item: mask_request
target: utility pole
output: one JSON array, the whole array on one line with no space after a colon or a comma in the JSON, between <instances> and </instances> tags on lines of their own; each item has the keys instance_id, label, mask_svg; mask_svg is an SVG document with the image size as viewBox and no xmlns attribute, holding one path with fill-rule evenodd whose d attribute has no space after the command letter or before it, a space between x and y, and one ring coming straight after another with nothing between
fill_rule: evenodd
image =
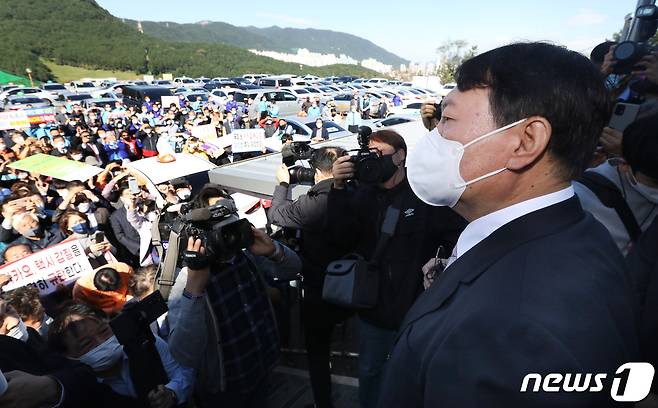
<instances>
[{"instance_id":1,"label":"utility pole","mask_svg":"<svg viewBox=\"0 0 658 408\"><path fill-rule=\"evenodd\" d=\"M32 70L30 68L26 68L25 70L27 74L30 81L31 87L34 87L34 84L32 76Z\"/></svg>"}]
</instances>

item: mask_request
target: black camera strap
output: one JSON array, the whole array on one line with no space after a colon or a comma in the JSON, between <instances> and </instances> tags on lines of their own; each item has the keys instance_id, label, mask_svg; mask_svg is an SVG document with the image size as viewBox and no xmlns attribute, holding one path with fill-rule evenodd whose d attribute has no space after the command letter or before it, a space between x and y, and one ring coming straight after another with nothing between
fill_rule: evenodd
<instances>
[{"instance_id":1,"label":"black camera strap","mask_svg":"<svg viewBox=\"0 0 658 408\"><path fill-rule=\"evenodd\" d=\"M371 258L371 263L376 265L378 265L391 238L394 236L400 216L401 212L399 208L400 207L399 202L403 194L397 193L399 194L391 205L387 208L381 228L381 234Z\"/></svg>"}]
</instances>

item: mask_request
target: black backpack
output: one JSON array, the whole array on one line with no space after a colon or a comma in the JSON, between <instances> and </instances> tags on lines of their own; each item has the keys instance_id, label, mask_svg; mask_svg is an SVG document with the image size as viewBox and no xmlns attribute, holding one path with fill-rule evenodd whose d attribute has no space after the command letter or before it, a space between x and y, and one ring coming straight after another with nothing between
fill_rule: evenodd
<instances>
[{"instance_id":1,"label":"black backpack","mask_svg":"<svg viewBox=\"0 0 658 408\"><path fill-rule=\"evenodd\" d=\"M639 224L618 187L606 177L598 173L591 171L586 171L578 182L585 186L594 193L603 205L609 208L613 208L621 220L627 231L632 242L636 242L642 231Z\"/></svg>"}]
</instances>

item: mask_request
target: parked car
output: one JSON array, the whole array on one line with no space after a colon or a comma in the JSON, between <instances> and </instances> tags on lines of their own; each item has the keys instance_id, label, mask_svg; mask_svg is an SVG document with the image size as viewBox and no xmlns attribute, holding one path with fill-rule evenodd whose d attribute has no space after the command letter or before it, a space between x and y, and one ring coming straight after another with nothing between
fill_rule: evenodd
<instances>
[{"instance_id":1,"label":"parked car","mask_svg":"<svg viewBox=\"0 0 658 408\"><path fill-rule=\"evenodd\" d=\"M264 88L274 88L289 87L291 86L291 82L290 78L284 77L265 77L257 80L256 84Z\"/></svg>"},{"instance_id":2,"label":"parked car","mask_svg":"<svg viewBox=\"0 0 658 408\"><path fill-rule=\"evenodd\" d=\"M161 96L172 96L171 92L168 88L153 86L127 86L123 88L123 103L128 106L142 107L145 96L149 96L150 100L154 102L156 101L161 102Z\"/></svg>"},{"instance_id":3,"label":"parked car","mask_svg":"<svg viewBox=\"0 0 658 408\"><path fill-rule=\"evenodd\" d=\"M61 106L65 106L68 102L70 100L72 104L81 104L85 100L89 99L93 99L93 96L89 93L81 93L70 92L64 93L59 95L57 99L52 104L57 107Z\"/></svg>"},{"instance_id":4,"label":"parked car","mask_svg":"<svg viewBox=\"0 0 658 408\"><path fill-rule=\"evenodd\" d=\"M174 78L173 83L177 85L178 86L191 86L196 85L196 81L194 79L185 77L176 77L178 78Z\"/></svg>"},{"instance_id":5,"label":"parked car","mask_svg":"<svg viewBox=\"0 0 658 408\"><path fill-rule=\"evenodd\" d=\"M183 94L185 98L186 99L191 103L196 101L199 97L204 104L209 101L209 94L205 92L188 92L190 93L185 93Z\"/></svg>"},{"instance_id":6,"label":"parked car","mask_svg":"<svg viewBox=\"0 0 658 408\"><path fill-rule=\"evenodd\" d=\"M87 109L96 107L98 108L102 108L106 105L113 107L117 99L113 98L93 98L89 99L85 99L81 101L81 106Z\"/></svg>"},{"instance_id":7,"label":"parked car","mask_svg":"<svg viewBox=\"0 0 658 408\"><path fill-rule=\"evenodd\" d=\"M267 76L268 75L260 74L247 74L242 77L250 81L255 84L258 79L262 78Z\"/></svg>"},{"instance_id":8,"label":"parked car","mask_svg":"<svg viewBox=\"0 0 658 408\"><path fill-rule=\"evenodd\" d=\"M72 92L83 92L88 93L102 89L90 81L71 81L68 85L68 89Z\"/></svg>"},{"instance_id":9,"label":"parked car","mask_svg":"<svg viewBox=\"0 0 658 408\"><path fill-rule=\"evenodd\" d=\"M303 100L310 96L310 92L305 88L301 87L286 87L281 89L289 91L296 96L298 100Z\"/></svg>"},{"instance_id":10,"label":"parked car","mask_svg":"<svg viewBox=\"0 0 658 408\"><path fill-rule=\"evenodd\" d=\"M66 87L63 85L59 83L52 82L49 82L42 84L41 89L54 95L57 96L62 93L64 93L68 91Z\"/></svg>"},{"instance_id":11,"label":"parked car","mask_svg":"<svg viewBox=\"0 0 658 408\"><path fill-rule=\"evenodd\" d=\"M366 81L366 83L370 85L380 86L382 85L386 85L388 82L388 80L384 78L372 78Z\"/></svg>"},{"instance_id":12,"label":"parked car","mask_svg":"<svg viewBox=\"0 0 658 408\"><path fill-rule=\"evenodd\" d=\"M53 101L58 97L50 92L39 88L33 87L17 87L6 90L0 93L0 102L6 100L8 97L13 96L21 95L22 96L28 96L37 98L46 99Z\"/></svg>"},{"instance_id":13,"label":"parked car","mask_svg":"<svg viewBox=\"0 0 658 408\"><path fill-rule=\"evenodd\" d=\"M52 102L50 100L33 96L14 95L16 96L9 96L5 101L2 108L6 111L23 109L30 108L47 108L52 106Z\"/></svg>"},{"instance_id":14,"label":"parked car","mask_svg":"<svg viewBox=\"0 0 658 408\"><path fill-rule=\"evenodd\" d=\"M448 83L444 85L443 85L441 89L438 91L438 95L442 96L440 97L444 97L446 96L456 87L456 83Z\"/></svg>"},{"instance_id":15,"label":"parked car","mask_svg":"<svg viewBox=\"0 0 658 408\"><path fill-rule=\"evenodd\" d=\"M294 94L287 90L257 89L259 90L244 90L236 91L234 95L235 101L242 106L246 103L248 98L250 97L259 102L264 95L267 101L276 101L276 103L279 108L279 116L295 115L300 111L301 106Z\"/></svg>"},{"instance_id":16,"label":"parked car","mask_svg":"<svg viewBox=\"0 0 658 408\"><path fill-rule=\"evenodd\" d=\"M315 123L316 119L311 119L295 116L288 116L284 118L288 124L294 129L296 135L310 138L315 127ZM350 136L353 134L340 125L330 120L323 120L323 127L326 128L329 134L329 139L333 139L346 136Z\"/></svg>"},{"instance_id":17,"label":"parked car","mask_svg":"<svg viewBox=\"0 0 658 408\"><path fill-rule=\"evenodd\" d=\"M152 81L151 85L155 86L159 86L167 88L171 90L177 87L177 85L168 80L156 80Z\"/></svg>"}]
</instances>

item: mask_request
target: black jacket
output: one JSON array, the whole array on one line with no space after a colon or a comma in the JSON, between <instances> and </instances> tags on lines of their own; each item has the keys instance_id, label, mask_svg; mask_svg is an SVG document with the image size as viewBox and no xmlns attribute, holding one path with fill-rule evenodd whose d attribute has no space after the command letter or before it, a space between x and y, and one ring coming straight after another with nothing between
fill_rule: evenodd
<instances>
[{"instance_id":1,"label":"black jacket","mask_svg":"<svg viewBox=\"0 0 658 408\"><path fill-rule=\"evenodd\" d=\"M413 192L406 179L393 189L387 190L372 186L363 186L354 191L350 189L340 190L333 189L329 192L327 229L330 239L342 242L358 254L370 259L379 240L382 224L387 209L395 199L401 212L395 233L390 240L380 261L381 274L378 305L373 309L359 313L362 318L374 325L392 330L397 330L404 316L423 289L422 280L422 267L428 260L436 255L439 246L444 247L444 252L449 255L466 223L464 219L448 207L432 207L419 200Z\"/></svg>"},{"instance_id":2,"label":"black jacket","mask_svg":"<svg viewBox=\"0 0 658 408\"><path fill-rule=\"evenodd\" d=\"M8 336L0 335L0 369L5 374L11 371L18 370L34 375L41 376L47 375L56 379L63 386L64 398L61 408L100 407L115 407L130 408L143 406L138 400L116 394L107 386L98 383L94 374L89 367L78 362L70 360L51 352L44 352L31 347L30 340L26 343Z\"/></svg>"},{"instance_id":3,"label":"black jacket","mask_svg":"<svg viewBox=\"0 0 658 408\"><path fill-rule=\"evenodd\" d=\"M498 229L451 264L418 299L405 318L388 361L379 407L507 407L579 407L595 408L617 406L610 396L610 384L615 372L623 363L638 361L634 302L623 259L607 230L590 215L583 211L576 197L522 216ZM526 392L520 392L525 376L531 373L549 374L607 373L602 392L532 392L535 380L530 380ZM547 384L559 386L564 383L543 381Z\"/></svg>"},{"instance_id":4,"label":"black jacket","mask_svg":"<svg viewBox=\"0 0 658 408\"><path fill-rule=\"evenodd\" d=\"M127 211L124 205L122 206L114 212L110 217L111 226L115 236L119 243L129 251L133 255L138 256L140 248L140 237L138 232L129 222L127 218Z\"/></svg>"},{"instance_id":5,"label":"black jacket","mask_svg":"<svg viewBox=\"0 0 658 408\"><path fill-rule=\"evenodd\" d=\"M301 230L300 256L303 263L303 269L304 285L317 289L322 289L326 267L330 262L341 258L345 253L346 249L340 242L332 241L327 235L325 229L327 213L327 202L333 179L327 179L316 184L305 194L294 201L288 201L288 186L284 184L276 186L268 216L269 222L281 227Z\"/></svg>"},{"instance_id":6,"label":"black jacket","mask_svg":"<svg viewBox=\"0 0 658 408\"><path fill-rule=\"evenodd\" d=\"M640 237L627 256L626 260L639 302L639 338L642 357L641 361L646 361L658 367L658 316L656 312L658 307L658 217ZM652 393L658 392L658 381L653 381Z\"/></svg>"}]
</instances>

